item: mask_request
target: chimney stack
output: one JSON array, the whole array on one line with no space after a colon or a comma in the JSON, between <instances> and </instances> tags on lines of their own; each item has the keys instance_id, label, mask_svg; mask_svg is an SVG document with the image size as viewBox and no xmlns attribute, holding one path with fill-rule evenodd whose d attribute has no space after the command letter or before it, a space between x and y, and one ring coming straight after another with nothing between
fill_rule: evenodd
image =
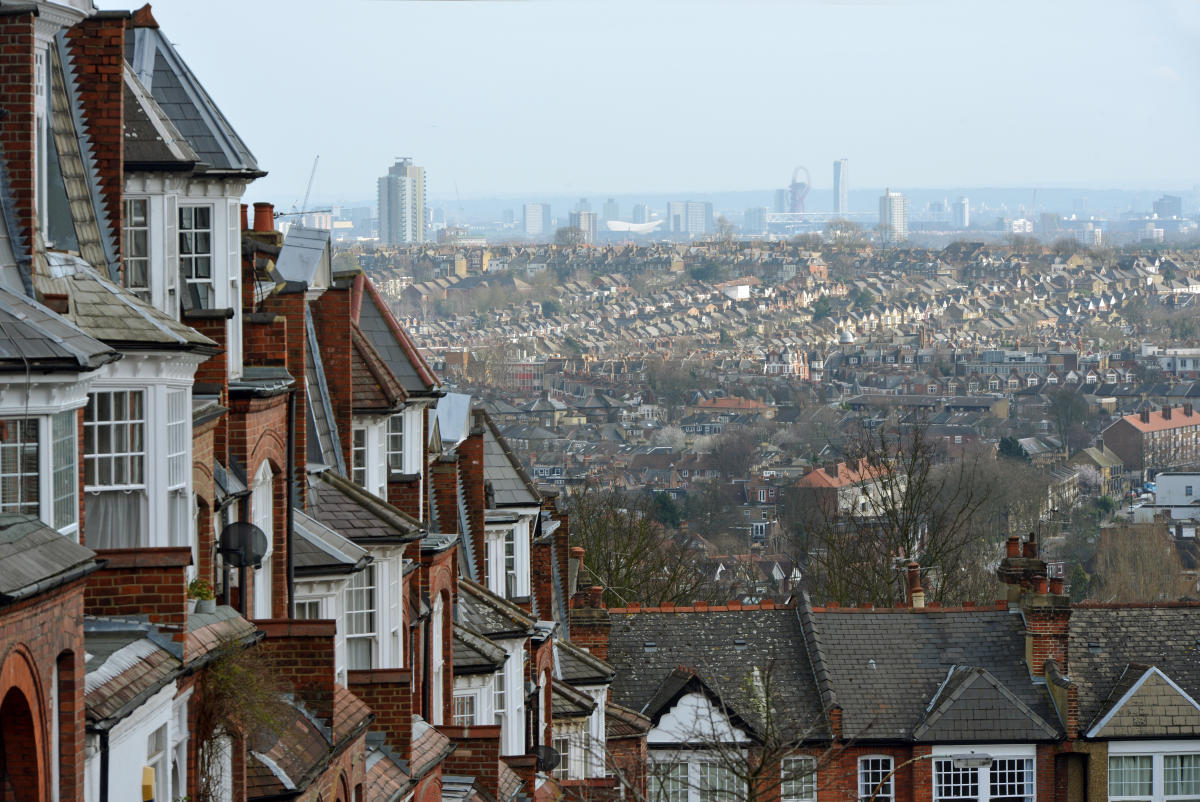
<instances>
[{"instance_id":1,"label":"chimney stack","mask_svg":"<svg viewBox=\"0 0 1200 802\"><path fill-rule=\"evenodd\" d=\"M925 594L921 584L919 563L911 561L906 564L910 606L915 609L920 609L925 607Z\"/></svg>"},{"instance_id":2,"label":"chimney stack","mask_svg":"<svg viewBox=\"0 0 1200 802\"><path fill-rule=\"evenodd\" d=\"M1193 414L1193 406L1190 402L1183 405L1182 409L1184 416L1190 418Z\"/></svg>"},{"instance_id":3,"label":"chimney stack","mask_svg":"<svg viewBox=\"0 0 1200 802\"><path fill-rule=\"evenodd\" d=\"M240 211L241 231L246 231L250 229L249 223L248 204L240 204Z\"/></svg>"},{"instance_id":4,"label":"chimney stack","mask_svg":"<svg viewBox=\"0 0 1200 802\"><path fill-rule=\"evenodd\" d=\"M254 219L253 230L257 232L271 232L275 230L274 219L273 204L262 202L256 202L254 205Z\"/></svg>"},{"instance_id":5,"label":"chimney stack","mask_svg":"<svg viewBox=\"0 0 1200 802\"><path fill-rule=\"evenodd\" d=\"M1150 411L1143 409L1139 414L1139 418L1141 423L1148 424L1150 420Z\"/></svg>"},{"instance_id":6,"label":"chimney stack","mask_svg":"<svg viewBox=\"0 0 1200 802\"><path fill-rule=\"evenodd\" d=\"M1167 421L1171 420L1172 410L1171 406L1169 404L1163 406L1161 412L1163 420Z\"/></svg>"}]
</instances>

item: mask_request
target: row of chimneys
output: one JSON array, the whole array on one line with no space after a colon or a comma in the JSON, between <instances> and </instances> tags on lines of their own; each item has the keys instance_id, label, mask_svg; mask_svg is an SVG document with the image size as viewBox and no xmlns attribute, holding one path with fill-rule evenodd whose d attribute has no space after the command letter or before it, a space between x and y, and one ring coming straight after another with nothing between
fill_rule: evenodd
<instances>
[{"instance_id":1,"label":"row of chimneys","mask_svg":"<svg viewBox=\"0 0 1200 802\"><path fill-rule=\"evenodd\" d=\"M1060 577L1047 578L1045 562L1039 560L1038 543L1035 532L1031 532L1023 543L1019 535L1013 535L1008 538L1006 544L1006 562L1012 557L1039 561L1036 566L1005 576L1004 565L1001 566L1001 579L1009 584L1017 584L1038 594L1062 595L1064 591L1064 580Z\"/></svg>"},{"instance_id":2,"label":"row of chimneys","mask_svg":"<svg viewBox=\"0 0 1200 802\"><path fill-rule=\"evenodd\" d=\"M273 203L257 202L253 204L254 208L253 227L250 226L249 213L249 208L247 204L241 204L241 227L242 231L271 232L275 231L275 219Z\"/></svg>"},{"instance_id":3,"label":"row of chimneys","mask_svg":"<svg viewBox=\"0 0 1200 802\"><path fill-rule=\"evenodd\" d=\"M1164 405L1160 411L1163 420L1172 420L1172 405ZM1186 417L1190 418L1193 414L1193 405L1190 403L1184 403L1181 408L1182 414ZM1147 424L1150 422L1151 410L1142 410L1139 414L1140 421Z\"/></svg>"}]
</instances>

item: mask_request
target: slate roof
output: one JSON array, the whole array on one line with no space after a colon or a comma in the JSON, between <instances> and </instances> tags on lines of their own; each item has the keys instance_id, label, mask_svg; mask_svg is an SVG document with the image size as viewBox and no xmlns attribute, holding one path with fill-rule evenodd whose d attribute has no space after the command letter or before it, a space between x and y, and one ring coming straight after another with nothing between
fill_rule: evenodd
<instances>
[{"instance_id":1,"label":"slate roof","mask_svg":"<svg viewBox=\"0 0 1200 802\"><path fill-rule=\"evenodd\" d=\"M167 117L150 94L126 64L124 75L124 164L126 170L148 169L161 170L191 170L199 157Z\"/></svg>"},{"instance_id":2,"label":"slate roof","mask_svg":"<svg viewBox=\"0 0 1200 802\"><path fill-rule=\"evenodd\" d=\"M351 324L351 353L352 399L354 411L360 413L383 413L400 411L407 395L373 346L358 327Z\"/></svg>"},{"instance_id":3,"label":"slate roof","mask_svg":"<svg viewBox=\"0 0 1200 802\"><path fill-rule=\"evenodd\" d=\"M319 522L361 546L408 543L421 537L421 524L412 517L361 489L344 477L331 470L308 474L309 487L308 514Z\"/></svg>"},{"instance_id":4,"label":"slate roof","mask_svg":"<svg viewBox=\"0 0 1200 802\"><path fill-rule=\"evenodd\" d=\"M306 384L307 402L306 407L309 425L306 457L308 462L334 468L344 474L345 468L338 430L321 358L311 309L306 303L305 312L307 345L306 352Z\"/></svg>"},{"instance_id":5,"label":"slate roof","mask_svg":"<svg viewBox=\"0 0 1200 802\"><path fill-rule=\"evenodd\" d=\"M1175 605L1122 607L1080 605L1073 608L1069 625L1068 660L1070 681L1078 688L1079 721L1081 730L1085 732L1101 714L1106 700L1132 663L1156 667L1195 700L1200 698L1200 605L1180 603Z\"/></svg>"},{"instance_id":6,"label":"slate roof","mask_svg":"<svg viewBox=\"0 0 1200 802\"><path fill-rule=\"evenodd\" d=\"M605 721L606 725L606 740L641 737L651 729L652 723L648 718L634 711L609 701L606 705Z\"/></svg>"},{"instance_id":7,"label":"slate roof","mask_svg":"<svg viewBox=\"0 0 1200 802\"><path fill-rule=\"evenodd\" d=\"M0 517L0 604L6 604L34 593L39 589L53 587L53 580L69 581L95 568L95 554L89 549L60 534L34 517L15 513L2 513Z\"/></svg>"},{"instance_id":8,"label":"slate roof","mask_svg":"<svg viewBox=\"0 0 1200 802\"><path fill-rule=\"evenodd\" d=\"M780 712L798 732L808 731L817 738L825 732L820 700L809 663L803 651L801 627L795 609L760 610L748 609L696 612L651 611L611 613L610 647L608 657L616 672L611 688L611 701L643 714L662 691L664 684L681 665L721 698L731 711L753 726L757 702L748 695L755 667L761 673L770 672L771 697L781 705Z\"/></svg>"},{"instance_id":9,"label":"slate roof","mask_svg":"<svg viewBox=\"0 0 1200 802\"><path fill-rule=\"evenodd\" d=\"M236 172L254 177L266 174L259 169L256 159L166 37L157 27L132 27L126 31L126 58L137 77L151 94L169 120L186 139L204 166L211 170Z\"/></svg>"},{"instance_id":10,"label":"slate roof","mask_svg":"<svg viewBox=\"0 0 1200 802\"><path fill-rule=\"evenodd\" d=\"M611 683L616 671L612 666L564 640L555 640L555 646L562 679L574 685L601 685Z\"/></svg>"},{"instance_id":11,"label":"slate roof","mask_svg":"<svg viewBox=\"0 0 1200 802\"><path fill-rule=\"evenodd\" d=\"M302 576L324 575L334 573L353 573L366 567L371 558L365 549L316 520L300 510L294 510L294 528L297 536L293 543L293 557L296 574Z\"/></svg>"},{"instance_id":12,"label":"slate roof","mask_svg":"<svg viewBox=\"0 0 1200 802\"><path fill-rule=\"evenodd\" d=\"M363 293L356 322L409 396L430 395L440 387L440 382L421 355L416 345L387 309L386 304L370 281L362 277Z\"/></svg>"},{"instance_id":13,"label":"slate roof","mask_svg":"<svg viewBox=\"0 0 1200 802\"><path fill-rule=\"evenodd\" d=\"M502 436L489 415L476 408L473 412L475 425L483 427L484 447L484 461L483 470L485 483L489 483L494 494L494 507L517 506L540 506L540 494L518 459Z\"/></svg>"},{"instance_id":14,"label":"slate roof","mask_svg":"<svg viewBox=\"0 0 1200 802\"><path fill-rule=\"evenodd\" d=\"M1024 663L1025 637L1022 618L1005 610L972 609L967 611L915 610L817 610L811 613L812 628L808 638L809 649L827 705L831 700L843 708L843 736L861 740L909 740L925 717L925 712L954 669L984 668L990 677L981 684L974 678L972 696L987 697L989 705L998 705L1007 692L1056 731L1058 720L1045 689L1032 683ZM1019 730L1007 735L992 728L991 741L1028 740L1025 719L1013 716ZM941 734L967 733L974 724L950 724L957 714L943 721Z\"/></svg>"},{"instance_id":15,"label":"slate roof","mask_svg":"<svg viewBox=\"0 0 1200 802\"><path fill-rule=\"evenodd\" d=\"M246 790L249 798L280 794L286 791L304 790L320 773L329 753L329 745L322 731L312 719L296 706L286 706L286 720L280 721L280 732L276 738L264 729L253 738L248 750L250 757L246 766Z\"/></svg>"},{"instance_id":16,"label":"slate roof","mask_svg":"<svg viewBox=\"0 0 1200 802\"><path fill-rule=\"evenodd\" d=\"M493 673L502 667L506 658L506 650L463 625L456 622L453 626L453 667L455 675L465 675L487 673Z\"/></svg>"},{"instance_id":17,"label":"slate roof","mask_svg":"<svg viewBox=\"0 0 1200 802\"><path fill-rule=\"evenodd\" d=\"M1057 729L1044 721L1001 684L984 668L952 667L921 722L914 730L914 737L919 740L933 742L983 742L1002 734L1006 740L1035 741L1056 738Z\"/></svg>"},{"instance_id":18,"label":"slate roof","mask_svg":"<svg viewBox=\"0 0 1200 802\"><path fill-rule=\"evenodd\" d=\"M158 633L157 628L143 621L96 618L88 616L84 620L86 660L84 697L88 722L95 724L103 723L109 726L130 714L145 698L170 682L182 670L181 656L170 649L171 636Z\"/></svg>"},{"instance_id":19,"label":"slate roof","mask_svg":"<svg viewBox=\"0 0 1200 802\"><path fill-rule=\"evenodd\" d=\"M46 295L68 295L68 309L61 317L73 324L91 337L117 347L216 350L217 344L197 331L175 320L143 301L131 292L105 278L82 259L69 253L48 252L49 275L35 274L35 286Z\"/></svg>"},{"instance_id":20,"label":"slate roof","mask_svg":"<svg viewBox=\"0 0 1200 802\"><path fill-rule=\"evenodd\" d=\"M515 637L524 637L532 632L535 621L519 608L489 592L484 586L464 577L459 578L459 601L456 610L459 621L487 638Z\"/></svg>"},{"instance_id":21,"label":"slate roof","mask_svg":"<svg viewBox=\"0 0 1200 802\"><path fill-rule=\"evenodd\" d=\"M552 714L554 720L589 717L596 706L595 700L588 695L572 687L569 683L555 681L552 685Z\"/></svg>"}]
</instances>

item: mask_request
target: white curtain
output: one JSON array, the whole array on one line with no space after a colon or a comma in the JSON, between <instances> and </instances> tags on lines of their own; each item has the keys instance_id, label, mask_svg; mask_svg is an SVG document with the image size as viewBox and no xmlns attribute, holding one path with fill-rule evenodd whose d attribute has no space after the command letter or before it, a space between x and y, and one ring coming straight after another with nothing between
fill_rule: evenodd
<instances>
[{"instance_id":1,"label":"white curtain","mask_svg":"<svg viewBox=\"0 0 1200 802\"><path fill-rule=\"evenodd\" d=\"M131 548L150 545L145 535L147 515L147 499L144 491L130 491L107 491L85 494L84 544L91 549L108 549Z\"/></svg>"}]
</instances>

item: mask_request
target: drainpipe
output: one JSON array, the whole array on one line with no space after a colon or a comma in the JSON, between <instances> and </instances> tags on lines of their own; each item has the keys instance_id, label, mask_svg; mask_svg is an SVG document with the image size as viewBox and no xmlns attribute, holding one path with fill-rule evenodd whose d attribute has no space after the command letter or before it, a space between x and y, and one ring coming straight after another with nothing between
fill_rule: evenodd
<instances>
[{"instance_id":1,"label":"drainpipe","mask_svg":"<svg viewBox=\"0 0 1200 802\"><path fill-rule=\"evenodd\" d=\"M244 619L247 614L247 583L248 579L246 566L243 564L239 566L239 597L238 612ZM250 511L249 506L250 498L250 494L248 493L239 500L239 516L241 521L245 523L250 523Z\"/></svg>"},{"instance_id":2,"label":"drainpipe","mask_svg":"<svg viewBox=\"0 0 1200 802\"><path fill-rule=\"evenodd\" d=\"M110 734L108 730L104 729L99 732L100 744L100 777L99 802L108 802L109 794L109 738Z\"/></svg>"},{"instance_id":3,"label":"drainpipe","mask_svg":"<svg viewBox=\"0 0 1200 802\"><path fill-rule=\"evenodd\" d=\"M287 542L286 565L287 597L287 619L294 619L294 553L293 549L294 533L294 509L296 501L295 453L296 441L296 395L297 389L294 385L289 392L288 403L287 455L286 460L287 483L286 534Z\"/></svg>"}]
</instances>

